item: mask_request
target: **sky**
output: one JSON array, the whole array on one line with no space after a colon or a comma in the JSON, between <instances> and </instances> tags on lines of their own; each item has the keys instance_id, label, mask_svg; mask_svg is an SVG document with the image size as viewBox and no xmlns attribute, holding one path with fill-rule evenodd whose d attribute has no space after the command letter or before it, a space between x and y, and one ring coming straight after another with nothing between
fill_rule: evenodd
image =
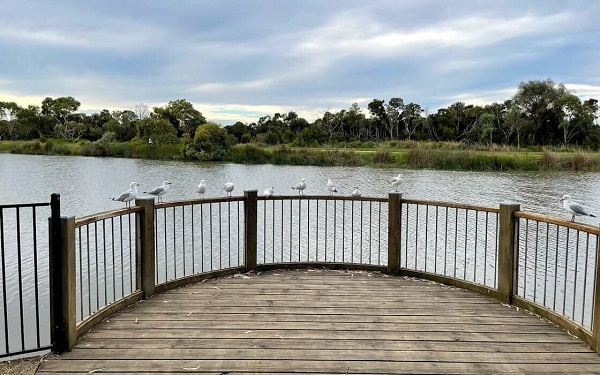
<instances>
[{"instance_id":1,"label":"sky","mask_svg":"<svg viewBox=\"0 0 600 375\"><path fill-rule=\"evenodd\" d=\"M3 0L0 7L0 101L13 101L22 106L39 105L45 97L72 96L81 102L80 112L95 113L104 109L125 111L141 103L151 108L179 99L187 100L208 119L225 125L239 121L250 123L263 116L294 111L311 122L325 112L346 109L356 102L367 114L367 105L373 99L403 98L406 103L415 102L432 113L457 101L481 105L512 98L521 82L549 78L565 85L583 100L590 98L600 99L600 1L536 0L497 1L299 0L155 0L51 1Z\"/></svg>"}]
</instances>

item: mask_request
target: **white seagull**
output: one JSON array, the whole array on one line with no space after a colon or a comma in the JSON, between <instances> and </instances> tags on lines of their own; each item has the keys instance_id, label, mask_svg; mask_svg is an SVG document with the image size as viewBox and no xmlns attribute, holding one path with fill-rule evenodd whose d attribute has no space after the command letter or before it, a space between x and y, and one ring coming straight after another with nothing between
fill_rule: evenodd
<instances>
[{"instance_id":1,"label":"white seagull","mask_svg":"<svg viewBox=\"0 0 600 375\"><path fill-rule=\"evenodd\" d=\"M361 197L361 195L360 191L359 191L357 186L355 186L354 189L351 194L352 197Z\"/></svg>"},{"instance_id":2,"label":"white seagull","mask_svg":"<svg viewBox=\"0 0 600 375\"><path fill-rule=\"evenodd\" d=\"M338 192L336 188L331 179L328 179L327 185L327 189L328 189L330 195L333 195L333 193L337 193Z\"/></svg>"},{"instance_id":3,"label":"white seagull","mask_svg":"<svg viewBox=\"0 0 600 375\"><path fill-rule=\"evenodd\" d=\"M394 188L395 186L395 191L398 191L398 187L399 187L403 179L403 175L402 174L398 174L398 175L389 179L388 181Z\"/></svg>"},{"instance_id":4,"label":"white seagull","mask_svg":"<svg viewBox=\"0 0 600 375\"><path fill-rule=\"evenodd\" d=\"M302 178L301 182L300 182L291 188L298 190L299 194L299 195L303 195L303 190L306 189L307 185L305 181L305 178Z\"/></svg>"},{"instance_id":5,"label":"white seagull","mask_svg":"<svg viewBox=\"0 0 600 375\"><path fill-rule=\"evenodd\" d=\"M166 194L168 191L170 187L171 183L170 181L164 181L162 185L152 189L152 190L143 193L154 196L158 198L158 202L162 202L162 196Z\"/></svg>"},{"instance_id":6,"label":"white seagull","mask_svg":"<svg viewBox=\"0 0 600 375\"><path fill-rule=\"evenodd\" d=\"M267 199L268 198L274 195L274 188L272 187L267 189L264 191L264 195Z\"/></svg>"},{"instance_id":7,"label":"white seagull","mask_svg":"<svg viewBox=\"0 0 600 375\"><path fill-rule=\"evenodd\" d=\"M206 189L205 180L201 180L201 181L196 190L196 193L200 194L201 198L203 199L204 198L204 194L206 191Z\"/></svg>"},{"instance_id":8,"label":"white seagull","mask_svg":"<svg viewBox=\"0 0 600 375\"><path fill-rule=\"evenodd\" d=\"M224 184L224 189L226 193L226 196L231 196L231 194L234 189L234 183L230 182L228 182Z\"/></svg>"},{"instance_id":9,"label":"white seagull","mask_svg":"<svg viewBox=\"0 0 600 375\"><path fill-rule=\"evenodd\" d=\"M138 193L138 191L137 186L141 186L136 182L131 182L130 185L130 189L122 193L118 196L113 198L110 198L114 201L118 201L126 203L126 207L130 207L130 202L136 198Z\"/></svg>"},{"instance_id":10,"label":"white seagull","mask_svg":"<svg viewBox=\"0 0 600 375\"><path fill-rule=\"evenodd\" d=\"M568 211L568 212L572 214L572 218L571 222L574 222L576 216L584 216L597 217L590 213L583 207L579 203L572 201L570 195L564 195L562 199L564 209Z\"/></svg>"}]
</instances>

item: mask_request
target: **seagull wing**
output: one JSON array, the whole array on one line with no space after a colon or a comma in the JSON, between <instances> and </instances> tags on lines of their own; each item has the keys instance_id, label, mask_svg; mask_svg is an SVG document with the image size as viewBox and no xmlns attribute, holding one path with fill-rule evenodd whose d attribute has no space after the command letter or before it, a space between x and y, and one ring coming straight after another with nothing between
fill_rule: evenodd
<instances>
[{"instance_id":1,"label":"seagull wing","mask_svg":"<svg viewBox=\"0 0 600 375\"><path fill-rule=\"evenodd\" d=\"M569 206L568 206L570 210L574 212L577 215L589 215L589 213L579 204L575 202L570 202Z\"/></svg>"}]
</instances>

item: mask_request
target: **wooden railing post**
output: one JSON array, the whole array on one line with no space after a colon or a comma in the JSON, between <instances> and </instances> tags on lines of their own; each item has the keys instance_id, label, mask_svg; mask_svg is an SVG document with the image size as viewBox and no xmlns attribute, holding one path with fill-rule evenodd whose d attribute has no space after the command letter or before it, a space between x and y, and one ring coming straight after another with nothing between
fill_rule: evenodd
<instances>
[{"instance_id":1,"label":"wooden railing post","mask_svg":"<svg viewBox=\"0 0 600 375\"><path fill-rule=\"evenodd\" d=\"M401 222L401 203L402 193L389 193L388 204L388 274L395 275L399 274L400 266L400 244Z\"/></svg>"},{"instance_id":2,"label":"wooden railing post","mask_svg":"<svg viewBox=\"0 0 600 375\"><path fill-rule=\"evenodd\" d=\"M136 206L142 207L142 211L136 214L136 288L143 291L143 298L146 299L155 294L155 211L154 198L139 198L135 200Z\"/></svg>"},{"instance_id":3,"label":"wooden railing post","mask_svg":"<svg viewBox=\"0 0 600 375\"><path fill-rule=\"evenodd\" d=\"M596 241L595 278L594 302L592 316L592 349L600 354L600 236L597 236Z\"/></svg>"},{"instance_id":4,"label":"wooden railing post","mask_svg":"<svg viewBox=\"0 0 600 375\"><path fill-rule=\"evenodd\" d=\"M244 206L245 227L244 228L244 263L246 272L255 270L257 261L257 190L250 190L244 192L245 199Z\"/></svg>"},{"instance_id":5,"label":"wooden railing post","mask_svg":"<svg viewBox=\"0 0 600 375\"><path fill-rule=\"evenodd\" d=\"M53 215L50 219L51 226L50 235L50 285L51 315L51 334L55 352L60 353L71 350L77 341L76 324L76 279L75 256L75 217L57 217ZM53 202L55 198L53 194Z\"/></svg>"},{"instance_id":6,"label":"wooden railing post","mask_svg":"<svg viewBox=\"0 0 600 375\"><path fill-rule=\"evenodd\" d=\"M512 297L517 284L518 270L518 219L514 216L514 212L520 210L520 205L516 203L500 203L499 222L499 249L497 265L498 269L498 290L501 302L509 304L512 303Z\"/></svg>"}]
</instances>

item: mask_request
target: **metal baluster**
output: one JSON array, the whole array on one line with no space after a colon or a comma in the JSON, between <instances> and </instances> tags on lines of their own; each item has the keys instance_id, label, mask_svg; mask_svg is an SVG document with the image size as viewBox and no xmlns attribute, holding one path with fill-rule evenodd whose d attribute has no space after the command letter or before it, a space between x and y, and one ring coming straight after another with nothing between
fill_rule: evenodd
<instances>
[{"instance_id":1,"label":"metal baluster","mask_svg":"<svg viewBox=\"0 0 600 375\"><path fill-rule=\"evenodd\" d=\"M526 297L527 271L527 259L529 244L528 246L529 230L529 219L526 219L525 224L525 234L524 255L524 262L523 283L523 297Z\"/></svg>"},{"instance_id":2,"label":"metal baluster","mask_svg":"<svg viewBox=\"0 0 600 375\"><path fill-rule=\"evenodd\" d=\"M0 245L2 265L2 278L3 312L3 316L5 324L4 337L5 344L6 348L6 352L9 353L10 351L9 332L8 328L7 305L6 275L6 261L5 254L6 250L5 246L4 229L4 209L0 208Z\"/></svg>"},{"instance_id":3,"label":"metal baluster","mask_svg":"<svg viewBox=\"0 0 600 375\"><path fill-rule=\"evenodd\" d=\"M36 341L38 349L41 345L40 324L39 303L38 268L37 229L36 207L34 205L32 208L33 242L33 255L34 277L34 293L35 303L36 325L36 335L37 339ZM5 325L9 324L5 320Z\"/></svg>"},{"instance_id":4,"label":"metal baluster","mask_svg":"<svg viewBox=\"0 0 600 375\"><path fill-rule=\"evenodd\" d=\"M572 311L571 317L574 321L575 319L575 301L576 301L578 278L577 279L578 274L579 254L579 242L580 232L581 231L577 230L576 235L576 244L575 265L575 270L573 284L573 290Z\"/></svg>"},{"instance_id":5,"label":"metal baluster","mask_svg":"<svg viewBox=\"0 0 600 375\"><path fill-rule=\"evenodd\" d=\"M569 242L570 232L570 228L567 227L566 247L565 256L565 260L564 264L565 272L564 282L563 289L563 302L562 315L565 315L566 301L566 289L567 285L568 265Z\"/></svg>"},{"instance_id":6,"label":"metal baluster","mask_svg":"<svg viewBox=\"0 0 600 375\"><path fill-rule=\"evenodd\" d=\"M546 240L545 253L544 279L543 300L543 306L548 306L546 305L547 295L547 283L548 277L547 279L548 271L548 255L549 235L550 235L549 230L549 223L546 223Z\"/></svg>"},{"instance_id":7,"label":"metal baluster","mask_svg":"<svg viewBox=\"0 0 600 375\"><path fill-rule=\"evenodd\" d=\"M539 221L536 221L536 233L535 242L536 240L534 259L534 282L533 297L533 301L536 302L537 292L537 284L538 262L538 257L539 235Z\"/></svg>"}]
</instances>

